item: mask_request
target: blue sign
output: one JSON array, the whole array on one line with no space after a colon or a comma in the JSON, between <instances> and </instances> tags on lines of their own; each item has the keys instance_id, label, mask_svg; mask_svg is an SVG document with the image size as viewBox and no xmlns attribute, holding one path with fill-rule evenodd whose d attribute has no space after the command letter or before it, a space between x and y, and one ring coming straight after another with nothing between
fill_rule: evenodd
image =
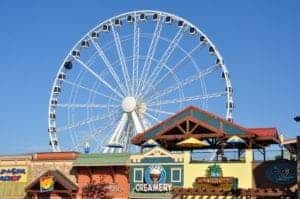
<instances>
[{"instance_id":1,"label":"blue sign","mask_svg":"<svg viewBox=\"0 0 300 199\"><path fill-rule=\"evenodd\" d=\"M161 166L157 165L153 165L148 167L145 172L145 182L148 184L162 184L166 182L166 173L165 169Z\"/></svg>"},{"instance_id":2,"label":"blue sign","mask_svg":"<svg viewBox=\"0 0 300 199\"><path fill-rule=\"evenodd\" d=\"M297 171L296 168L296 164L291 164L293 163L287 161L285 162L277 162L273 164L272 164L266 168L265 174L268 180L276 184L285 185L296 183L296 176Z\"/></svg>"},{"instance_id":3,"label":"blue sign","mask_svg":"<svg viewBox=\"0 0 300 199\"><path fill-rule=\"evenodd\" d=\"M135 191L140 192L170 192L172 189L172 184L170 183L166 183L166 172L164 168L162 166L158 165L152 165L148 167L145 172L145 183L137 184L135 186Z\"/></svg>"}]
</instances>

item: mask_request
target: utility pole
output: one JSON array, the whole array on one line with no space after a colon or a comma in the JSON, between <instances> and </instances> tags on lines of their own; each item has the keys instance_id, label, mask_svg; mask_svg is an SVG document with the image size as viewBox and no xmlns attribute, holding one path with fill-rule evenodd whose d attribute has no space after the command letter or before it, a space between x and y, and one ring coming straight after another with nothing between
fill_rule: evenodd
<instances>
[{"instance_id":1,"label":"utility pole","mask_svg":"<svg viewBox=\"0 0 300 199\"><path fill-rule=\"evenodd\" d=\"M300 136L297 136L297 147L296 152L297 154L296 153L297 161L297 198L300 198ZM295 118L294 116L294 120L297 122L300 122L300 116L296 116Z\"/></svg>"}]
</instances>

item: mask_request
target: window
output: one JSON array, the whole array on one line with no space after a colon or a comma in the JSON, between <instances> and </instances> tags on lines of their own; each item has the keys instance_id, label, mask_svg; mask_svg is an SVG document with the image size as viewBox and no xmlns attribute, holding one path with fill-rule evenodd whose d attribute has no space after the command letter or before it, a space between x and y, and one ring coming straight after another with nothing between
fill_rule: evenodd
<instances>
[{"instance_id":1,"label":"window","mask_svg":"<svg viewBox=\"0 0 300 199\"><path fill-rule=\"evenodd\" d=\"M171 182L181 182L181 168L171 168Z\"/></svg>"},{"instance_id":2,"label":"window","mask_svg":"<svg viewBox=\"0 0 300 199\"><path fill-rule=\"evenodd\" d=\"M142 184L143 180L143 168L134 168L134 182L141 182Z\"/></svg>"}]
</instances>

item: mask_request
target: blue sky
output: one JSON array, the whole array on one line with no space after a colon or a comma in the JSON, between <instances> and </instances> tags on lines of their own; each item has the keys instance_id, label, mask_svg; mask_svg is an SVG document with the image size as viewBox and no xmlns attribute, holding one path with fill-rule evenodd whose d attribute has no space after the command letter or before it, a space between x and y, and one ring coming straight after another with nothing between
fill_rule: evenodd
<instances>
[{"instance_id":1,"label":"blue sky","mask_svg":"<svg viewBox=\"0 0 300 199\"><path fill-rule=\"evenodd\" d=\"M186 18L205 32L219 49L231 74L234 91L235 108L234 117L236 122L247 127L265 127L274 126L288 137L292 137L300 134L300 124L295 123L292 119L296 114L300 114L300 97L299 86L300 72L299 68L300 58L300 42L299 38L300 26L300 3L296 1L258 1L161 1L157 0L147 1L58 1L20 1L0 0L0 36L1 40L0 55L0 86L1 94L0 129L1 137L0 154L7 154L49 150L48 144L47 121L48 101L53 80L60 64L72 46L90 29L98 23L112 16L128 11L140 9L151 9L167 11Z\"/></svg>"}]
</instances>

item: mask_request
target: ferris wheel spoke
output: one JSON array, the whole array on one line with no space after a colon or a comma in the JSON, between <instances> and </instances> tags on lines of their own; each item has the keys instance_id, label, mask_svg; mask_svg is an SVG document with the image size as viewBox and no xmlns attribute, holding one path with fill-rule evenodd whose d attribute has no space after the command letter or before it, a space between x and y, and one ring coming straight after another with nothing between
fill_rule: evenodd
<instances>
[{"instance_id":1,"label":"ferris wheel spoke","mask_svg":"<svg viewBox=\"0 0 300 199\"><path fill-rule=\"evenodd\" d=\"M161 113L166 115L170 115L168 116L173 115L176 114L174 112L170 112L157 109L152 109L154 108L147 107L147 110L152 111L157 113Z\"/></svg>"},{"instance_id":2,"label":"ferris wheel spoke","mask_svg":"<svg viewBox=\"0 0 300 199\"><path fill-rule=\"evenodd\" d=\"M200 79L207 75L212 73L218 69L218 65L215 64L215 65L209 67L203 71L201 71L196 74L194 74L186 78L186 80L184 80L165 89L158 93L161 93L153 96L149 101L150 102L160 97L164 96L173 92L183 87L183 88L192 83L199 80Z\"/></svg>"},{"instance_id":3,"label":"ferris wheel spoke","mask_svg":"<svg viewBox=\"0 0 300 199\"><path fill-rule=\"evenodd\" d=\"M76 83L72 82L68 80L64 80L64 82L75 87L80 88L87 91L91 92L98 95L99 96L100 96L113 100L117 102L120 102L120 100L104 94L92 89L86 87Z\"/></svg>"},{"instance_id":4,"label":"ferris wheel spoke","mask_svg":"<svg viewBox=\"0 0 300 199\"><path fill-rule=\"evenodd\" d=\"M100 140L96 137L101 133L107 132L106 131L107 129L111 129L115 124L116 123L112 122L111 123L107 125L103 128L103 126L100 127L95 129L95 128L92 129L94 130L87 133L83 133L86 135L80 140L82 140L80 145L77 143L76 147L84 147L85 142L84 141L90 142L93 139L98 142L102 142L102 143L106 140L109 135L108 133L103 137L100 138Z\"/></svg>"},{"instance_id":5,"label":"ferris wheel spoke","mask_svg":"<svg viewBox=\"0 0 300 199\"><path fill-rule=\"evenodd\" d=\"M58 132L62 132L63 131L72 129L80 127L94 122L103 120L111 117L116 114L117 114L118 111L113 111L112 113L104 115L105 116L101 115L101 116L99 115L84 119L84 120L79 121L75 123L69 124L65 126L59 127L57 129Z\"/></svg>"},{"instance_id":6,"label":"ferris wheel spoke","mask_svg":"<svg viewBox=\"0 0 300 199\"><path fill-rule=\"evenodd\" d=\"M158 85L168 77L170 77L170 75L175 74L176 70L180 67L179 66L185 65L183 64L189 61L187 60L192 58L192 54L202 45L200 44L199 44L196 46L190 51L178 62L177 63L174 67L169 70L168 71L163 77L162 75L162 78L156 81L155 82L154 87L156 87Z\"/></svg>"},{"instance_id":7,"label":"ferris wheel spoke","mask_svg":"<svg viewBox=\"0 0 300 199\"><path fill-rule=\"evenodd\" d=\"M138 26L136 14L135 12L134 28L133 51L133 62L132 79L132 92L135 96L136 95L137 88L136 90L135 86L136 88L138 84L139 63L139 59L140 37L140 29Z\"/></svg>"},{"instance_id":8,"label":"ferris wheel spoke","mask_svg":"<svg viewBox=\"0 0 300 199\"><path fill-rule=\"evenodd\" d=\"M205 100L209 99L216 98L223 96L226 96L227 92L216 92L218 93L213 93L205 95L201 95L189 97L185 97L182 99L177 99L165 100L154 103L152 103L148 104L149 107L153 106L157 106L169 104L180 103L184 103L194 101L201 100Z\"/></svg>"},{"instance_id":9,"label":"ferris wheel spoke","mask_svg":"<svg viewBox=\"0 0 300 199\"><path fill-rule=\"evenodd\" d=\"M76 58L74 59L89 72L97 79L106 86L117 95L121 98L123 98L123 95L120 93L115 89L99 75L88 66L82 61L80 59Z\"/></svg>"},{"instance_id":10,"label":"ferris wheel spoke","mask_svg":"<svg viewBox=\"0 0 300 199\"><path fill-rule=\"evenodd\" d=\"M162 15L157 21L155 28L147 54L146 59L144 62L144 64L139 80L137 92L138 92L145 82L151 67L151 62L153 58L158 43L162 28Z\"/></svg>"},{"instance_id":11,"label":"ferris wheel spoke","mask_svg":"<svg viewBox=\"0 0 300 199\"><path fill-rule=\"evenodd\" d=\"M144 99L147 99L148 95L149 96L154 94L152 93L161 94L160 90L152 84L151 84L147 87L149 87L149 89L147 93L143 93L143 94L138 97L140 97ZM173 74L173 77L179 87L179 88L183 89L183 85L182 87L181 82L177 74ZM164 66L168 71L172 69L168 66L166 65ZM155 59L152 59L157 62L159 62ZM153 92L150 92L151 91Z\"/></svg>"},{"instance_id":12,"label":"ferris wheel spoke","mask_svg":"<svg viewBox=\"0 0 300 199\"><path fill-rule=\"evenodd\" d=\"M55 106L62 108L111 108L109 107L114 108L119 107L119 105L110 105L106 104L108 105L94 104L58 104Z\"/></svg>"},{"instance_id":13,"label":"ferris wheel spoke","mask_svg":"<svg viewBox=\"0 0 300 199\"><path fill-rule=\"evenodd\" d=\"M77 84L75 85L80 85L83 79L84 75L86 71L85 70L81 70L77 76L72 84L65 80L64 84L65 83L66 83L72 86L72 87L68 101L68 103L74 103L76 99L76 97L79 92L80 87L74 85ZM71 113L70 109L67 109L67 120L69 123L72 119ZM89 95L90 94L95 92L89 91Z\"/></svg>"},{"instance_id":14,"label":"ferris wheel spoke","mask_svg":"<svg viewBox=\"0 0 300 199\"><path fill-rule=\"evenodd\" d=\"M111 121L110 124L103 128L103 126L102 126L96 130L94 132L92 135L95 140L97 143L97 149L96 147L95 151L100 151L101 146L103 148L106 142L107 144L108 142L109 136L111 136L111 134L110 133L106 133L108 131L112 129L115 125L117 121L118 120L113 120L115 121ZM102 133L105 133L104 135L100 134ZM97 137L100 136L102 137ZM106 130L107 129L109 130Z\"/></svg>"},{"instance_id":15,"label":"ferris wheel spoke","mask_svg":"<svg viewBox=\"0 0 300 199\"><path fill-rule=\"evenodd\" d=\"M147 85L145 91L142 87L142 91L143 89L145 93L147 93L149 88L149 85L151 85L155 82L159 75L162 70L166 64L172 54L176 48L182 37L184 32L184 28L180 28L173 39L164 53L159 61L159 62L153 70L151 74L152 75L150 75L146 77L148 79L146 80L148 87Z\"/></svg>"},{"instance_id":16,"label":"ferris wheel spoke","mask_svg":"<svg viewBox=\"0 0 300 199\"><path fill-rule=\"evenodd\" d=\"M142 119L143 125L145 130L149 129L151 126L151 124L147 118L143 117ZM158 122L159 122L159 121L158 120Z\"/></svg>"},{"instance_id":17,"label":"ferris wheel spoke","mask_svg":"<svg viewBox=\"0 0 300 199\"><path fill-rule=\"evenodd\" d=\"M115 31L113 23L111 23L112 30L117 51L118 55L121 65L124 78L125 83L127 90L127 96L128 96L131 90L130 87L130 79L128 70L127 65L126 63L124 54L121 42L119 35L117 31Z\"/></svg>"},{"instance_id":18,"label":"ferris wheel spoke","mask_svg":"<svg viewBox=\"0 0 300 199\"><path fill-rule=\"evenodd\" d=\"M98 43L96 43L89 35L90 40L91 40L93 45L97 51L98 55L100 56L104 63L107 68L117 84L123 94L124 96L126 91L126 90L122 83L119 77L115 71L113 67L105 54L103 50Z\"/></svg>"},{"instance_id":19,"label":"ferris wheel spoke","mask_svg":"<svg viewBox=\"0 0 300 199\"><path fill-rule=\"evenodd\" d=\"M147 112L143 113L148 117L152 119L153 120L158 123L160 120L158 118Z\"/></svg>"}]
</instances>

